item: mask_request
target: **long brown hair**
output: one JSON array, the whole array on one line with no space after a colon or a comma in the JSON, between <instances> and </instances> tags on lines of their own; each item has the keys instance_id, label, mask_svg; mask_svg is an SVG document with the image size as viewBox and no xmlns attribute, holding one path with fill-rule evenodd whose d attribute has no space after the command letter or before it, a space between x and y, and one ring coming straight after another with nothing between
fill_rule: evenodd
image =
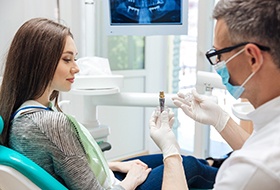
<instances>
[{"instance_id":1,"label":"long brown hair","mask_svg":"<svg viewBox=\"0 0 280 190\"><path fill-rule=\"evenodd\" d=\"M0 114L4 121L4 129L1 136L1 144L8 145L8 138L10 122L10 117L25 101L39 98L44 92L53 78L57 66L62 54L65 44L66 37L69 36L73 37L69 29L61 24L45 18L35 18L26 22L20 27L15 35L8 52L5 64L5 69L1 86L0 95ZM57 107L57 100L59 93L55 90L51 96L51 100L55 101Z\"/></svg>"}]
</instances>

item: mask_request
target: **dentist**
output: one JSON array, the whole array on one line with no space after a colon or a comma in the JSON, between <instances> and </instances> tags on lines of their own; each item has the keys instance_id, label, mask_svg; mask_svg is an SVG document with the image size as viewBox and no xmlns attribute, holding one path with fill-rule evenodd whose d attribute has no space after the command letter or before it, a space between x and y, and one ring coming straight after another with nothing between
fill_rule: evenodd
<instances>
[{"instance_id":1,"label":"dentist","mask_svg":"<svg viewBox=\"0 0 280 190\"><path fill-rule=\"evenodd\" d=\"M174 100L174 104L180 108L189 116L195 120L202 123L213 125L222 136L235 150L232 154L222 165L218 172L214 186L214 190L273 189L280 189L280 168L279 166L280 154L280 56L279 52L280 46L280 4L279 0L271 0L267 1L259 0L248 0L244 1L236 0L220 0L215 7L213 16L217 21L215 28L214 48L207 52L206 56L210 63L221 77L228 91L236 98L246 98L254 106L255 110L248 115L249 119L253 121L254 127L251 137L229 117L229 115L218 106L204 97L193 91L192 96L186 99L180 94ZM163 189L168 189L174 184L179 187L176 189L188 189L185 182L181 182L185 173L181 172L180 159L170 156L170 161L166 159L165 166L166 177ZM161 137L155 136L151 129L151 136L159 146L163 152L169 152L161 144L161 138L169 138L168 131L164 130L165 125L162 124L156 129L161 131ZM164 121L164 113L156 119ZM177 147L176 141L172 141L173 146ZM170 167L170 163L174 165L174 169Z\"/></svg>"}]
</instances>

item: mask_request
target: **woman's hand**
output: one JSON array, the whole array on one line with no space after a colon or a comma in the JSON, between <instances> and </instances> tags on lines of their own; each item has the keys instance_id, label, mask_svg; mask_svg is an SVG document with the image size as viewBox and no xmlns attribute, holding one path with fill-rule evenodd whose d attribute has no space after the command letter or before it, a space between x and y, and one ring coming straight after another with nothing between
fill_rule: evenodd
<instances>
[{"instance_id":1,"label":"woman's hand","mask_svg":"<svg viewBox=\"0 0 280 190\"><path fill-rule=\"evenodd\" d=\"M139 159L135 159L135 160L120 162L111 162L110 161L109 166L112 171L117 171L123 173L128 173L131 168L132 168L134 164L138 164L142 166L147 168L148 167L147 164L146 164L140 160Z\"/></svg>"},{"instance_id":2,"label":"woman's hand","mask_svg":"<svg viewBox=\"0 0 280 190\"><path fill-rule=\"evenodd\" d=\"M148 168L146 164L145 165L141 164L144 163L138 160L134 160L132 161L128 161L125 165L125 169L122 171L128 170L127 174L125 178L120 184L123 187L127 190L133 190L139 185L143 183L146 179L151 170L151 168Z\"/></svg>"}]
</instances>

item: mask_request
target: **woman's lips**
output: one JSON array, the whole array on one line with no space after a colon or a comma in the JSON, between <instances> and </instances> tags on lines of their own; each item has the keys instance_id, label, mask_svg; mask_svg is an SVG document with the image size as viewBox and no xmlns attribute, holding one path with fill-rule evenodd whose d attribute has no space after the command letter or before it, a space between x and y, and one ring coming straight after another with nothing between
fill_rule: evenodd
<instances>
[{"instance_id":1,"label":"woman's lips","mask_svg":"<svg viewBox=\"0 0 280 190\"><path fill-rule=\"evenodd\" d=\"M74 83L74 79L76 78L71 78L67 79L69 82Z\"/></svg>"}]
</instances>

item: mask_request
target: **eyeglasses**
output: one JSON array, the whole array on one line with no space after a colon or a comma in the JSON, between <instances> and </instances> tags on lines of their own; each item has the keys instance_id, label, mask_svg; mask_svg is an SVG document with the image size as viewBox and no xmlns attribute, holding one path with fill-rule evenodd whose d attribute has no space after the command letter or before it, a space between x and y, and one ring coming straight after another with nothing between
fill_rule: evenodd
<instances>
[{"instance_id":1,"label":"eyeglasses","mask_svg":"<svg viewBox=\"0 0 280 190\"><path fill-rule=\"evenodd\" d=\"M269 47L263 46L256 43L248 42L244 42L233 46L228 47L218 50L217 50L213 48L207 51L206 54L205 54L211 65L215 65L221 61L221 54L229 52L239 47L249 44L249 43L254 44L261 50L264 51L269 51L270 49Z\"/></svg>"}]
</instances>

